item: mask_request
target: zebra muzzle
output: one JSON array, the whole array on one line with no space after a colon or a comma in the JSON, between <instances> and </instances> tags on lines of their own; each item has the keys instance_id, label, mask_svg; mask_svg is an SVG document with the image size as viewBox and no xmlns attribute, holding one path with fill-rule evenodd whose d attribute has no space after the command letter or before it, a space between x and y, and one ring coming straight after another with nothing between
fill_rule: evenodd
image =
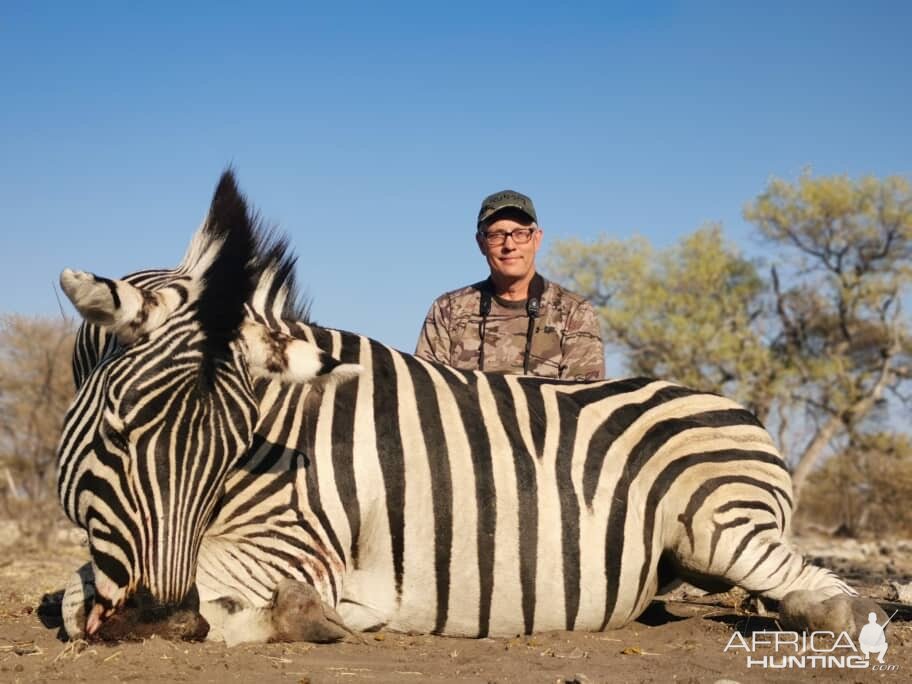
<instances>
[{"instance_id":1,"label":"zebra muzzle","mask_svg":"<svg viewBox=\"0 0 912 684\"><path fill-rule=\"evenodd\" d=\"M168 606L154 599L147 589L141 588L121 604L115 606L99 592L91 563L87 563L71 576L61 600L61 616L64 629L70 640L85 638L103 641L124 641L145 639L153 635L174 640L202 640L208 635L209 625L199 612L199 597L195 585L178 606Z\"/></svg>"},{"instance_id":2,"label":"zebra muzzle","mask_svg":"<svg viewBox=\"0 0 912 684\"><path fill-rule=\"evenodd\" d=\"M91 611L87 623L87 632L94 639L105 641L132 641L146 639L154 635L168 640L188 640L193 641L205 639L209 631L209 624L199 612L199 598L195 586L178 606L164 605L155 600L147 589L141 588L116 609L108 608L96 602ZM97 622L91 621L94 616L98 618Z\"/></svg>"},{"instance_id":3,"label":"zebra muzzle","mask_svg":"<svg viewBox=\"0 0 912 684\"><path fill-rule=\"evenodd\" d=\"M205 639L209 631L209 624L201 615L198 608L198 599L195 591L177 607L170 607L156 603L148 592L141 590L117 608L107 606L102 602L95 602L88 614L85 624L85 634L89 639L108 642L131 641L142 640L154 636L171 640L188 640L193 641Z\"/></svg>"}]
</instances>

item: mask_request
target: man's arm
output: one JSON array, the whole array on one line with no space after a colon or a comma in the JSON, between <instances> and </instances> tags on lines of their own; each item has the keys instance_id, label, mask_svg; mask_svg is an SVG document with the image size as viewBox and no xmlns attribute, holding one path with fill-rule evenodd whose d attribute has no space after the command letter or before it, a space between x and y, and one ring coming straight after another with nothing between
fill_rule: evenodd
<instances>
[{"instance_id":1,"label":"man's arm","mask_svg":"<svg viewBox=\"0 0 912 684\"><path fill-rule=\"evenodd\" d=\"M450 308L443 297L434 301L426 317L420 333L416 347L415 355L426 360L447 364L451 364L451 342L449 330L449 318Z\"/></svg>"},{"instance_id":2,"label":"man's arm","mask_svg":"<svg viewBox=\"0 0 912 684\"><path fill-rule=\"evenodd\" d=\"M596 380L605 378L604 349L598 319L594 309L588 301L582 301L571 313L566 323L562 344L561 378L583 380Z\"/></svg>"}]
</instances>

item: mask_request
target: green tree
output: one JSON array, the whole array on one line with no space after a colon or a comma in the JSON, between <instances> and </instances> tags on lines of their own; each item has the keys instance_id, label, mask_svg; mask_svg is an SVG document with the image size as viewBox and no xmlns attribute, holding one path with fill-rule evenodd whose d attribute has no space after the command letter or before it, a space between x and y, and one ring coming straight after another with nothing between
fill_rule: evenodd
<instances>
[{"instance_id":1,"label":"green tree","mask_svg":"<svg viewBox=\"0 0 912 684\"><path fill-rule=\"evenodd\" d=\"M725 241L720 226L706 226L669 249L657 252L642 237L620 242L602 238L589 245L573 239L553 245L547 264L556 277L589 298L600 312L608 345L624 353L629 372L667 378L697 388L720 392L742 401L776 429L782 449L793 466L796 494L822 455L862 433L886 413L888 392L903 402L903 383L910 378L910 326L901 306L912 278L912 195L908 182L900 178L850 180L843 177L814 179L806 174L793 184L773 179L764 193L746 207L745 214L767 241L774 266L767 278L732 245Z\"/></svg>"},{"instance_id":2,"label":"green tree","mask_svg":"<svg viewBox=\"0 0 912 684\"><path fill-rule=\"evenodd\" d=\"M798 492L822 455L837 442L857 441L868 425L882 415L888 393L907 403L902 387L910 377L910 321L902 306L912 280L912 189L906 179L894 177L881 180L869 177L856 181L841 176L816 179L804 174L795 185L774 178L764 193L746 207L745 218L754 223L783 260L783 275L775 268L771 275L780 333L776 344L794 376L785 403L803 407L812 429L807 441L796 449L801 455L792 474Z\"/></svg>"},{"instance_id":3,"label":"green tree","mask_svg":"<svg viewBox=\"0 0 912 684\"><path fill-rule=\"evenodd\" d=\"M549 253L548 267L562 282L586 296L597 307L609 345L622 351L631 374L667 378L695 388L724 393L747 404L763 418L769 412L776 390L780 370L765 337L768 333L763 320L765 286L754 264L740 256L735 248L724 241L719 225L704 227L666 251L655 251L643 237L620 242L603 238L590 245L574 239L556 243Z\"/></svg>"}]
</instances>

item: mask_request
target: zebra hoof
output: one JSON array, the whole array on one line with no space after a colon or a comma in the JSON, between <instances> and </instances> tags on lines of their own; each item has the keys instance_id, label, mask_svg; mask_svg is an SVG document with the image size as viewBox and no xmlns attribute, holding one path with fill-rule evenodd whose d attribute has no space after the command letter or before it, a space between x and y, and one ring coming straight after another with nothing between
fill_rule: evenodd
<instances>
[{"instance_id":1,"label":"zebra hoof","mask_svg":"<svg viewBox=\"0 0 912 684\"><path fill-rule=\"evenodd\" d=\"M346 626L336 611L325 603L317 591L311 585L295 580L287 579L280 582L275 591L273 601L272 621L274 629L272 641L300 641L322 643L338 641L353 633Z\"/></svg>"},{"instance_id":2,"label":"zebra hoof","mask_svg":"<svg viewBox=\"0 0 912 684\"><path fill-rule=\"evenodd\" d=\"M839 595L822 600L816 592L809 590L800 590L787 593L780 602L779 610L780 621L784 628L800 632L828 631L835 633L846 632L856 640L862 629L869 621L869 615L874 612L878 624L883 625L887 622L887 615L873 599L843 595Z\"/></svg>"},{"instance_id":3,"label":"zebra hoof","mask_svg":"<svg viewBox=\"0 0 912 684\"><path fill-rule=\"evenodd\" d=\"M85 639L86 635L86 620L94 602L95 592L94 575L91 563L86 563L71 575L65 589L61 606L63 628L69 640Z\"/></svg>"}]
</instances>

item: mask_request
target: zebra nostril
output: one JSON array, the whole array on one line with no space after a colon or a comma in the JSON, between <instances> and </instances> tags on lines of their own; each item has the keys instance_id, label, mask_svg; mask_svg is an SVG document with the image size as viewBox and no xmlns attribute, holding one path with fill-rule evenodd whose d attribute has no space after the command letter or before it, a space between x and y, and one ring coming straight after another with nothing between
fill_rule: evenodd
<instances>
[{"instance_id":1,"label":"zebra nostril","mask_svg":"<svg viewBox=\"0 0 912 684\"><path fill-rule=\"evenodd\" d=\"M113 608L107 610L102 603L95 603L86 621L86 633L90 636L95 635L101 627L105 619L113 613Z\"/></svg>"}]
</instances>

